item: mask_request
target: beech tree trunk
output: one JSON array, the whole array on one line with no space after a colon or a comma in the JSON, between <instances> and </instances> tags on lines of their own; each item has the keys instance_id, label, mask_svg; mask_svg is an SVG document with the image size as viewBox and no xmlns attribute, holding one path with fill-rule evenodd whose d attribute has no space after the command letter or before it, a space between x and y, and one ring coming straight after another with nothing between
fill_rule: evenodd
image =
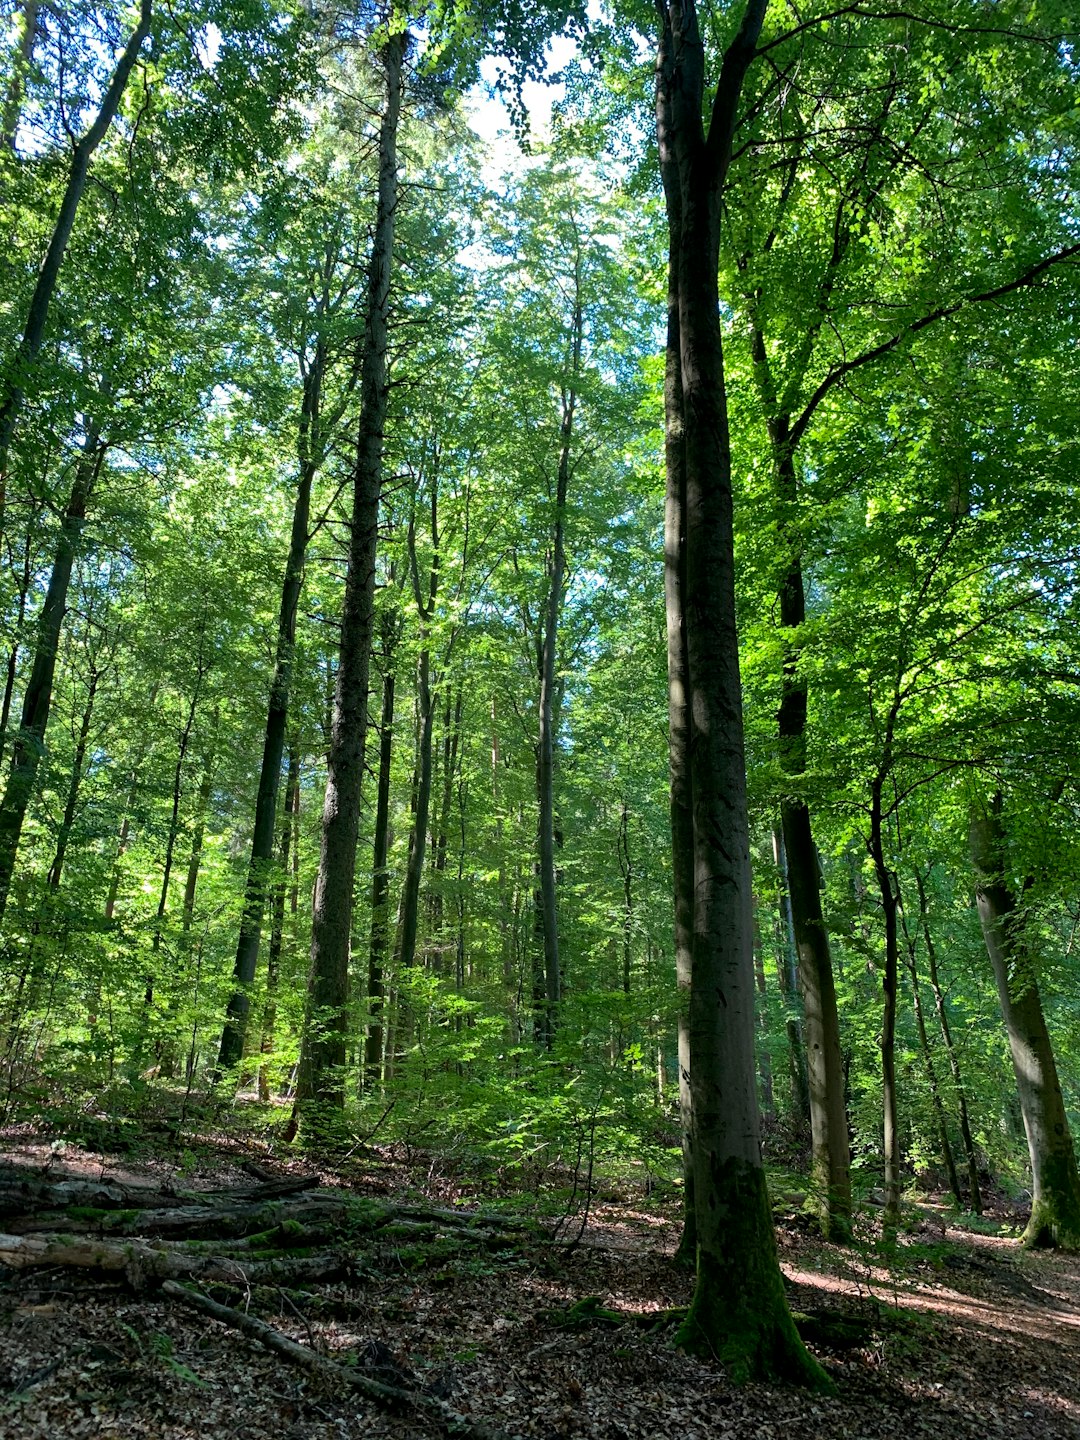
<instances>
[{"instance_id":1,"label":"beech tree trunk","mask_svg":"<svg viewBox=\"0 0 1080 1440\"><path fill-rule=\"evenodd\" d=\"M284 812L281 820L278 863L278 876L273 893L271 911L271 929L267 963L266 991L263 1010L258 1081L259 1099L265 1103L271 1098L267 1058L273 1055L276 1032L277 997L280 974L280 964L284 946L285 917L290 865L295 857L295 834L298 825L300 796L299 753L295 739L289 746Z\"/></svg>"},{"instance_id":2,"label":"beech tree trunk","mask_svg":"<svg viewBox=\"0 0 1080 1440\"><path fill-rule=\"evenodd\" d=\"M1023 1236L1026 1245L1080 1250L1080 1179L1050 1038L1043 1013L1033 958L1026 942L1024 914L1007 880L1002 796L998 793L986 810L973 809L970 824L970 848L976 875L976 903L996 985L1011 1052L1031 1164L1033 1185L1031 1218Z\"/></svg>"},{"instance_id":3,"label":"beech tree trunk","mask_svg":"<svg viewBox=\"0 0 1080 1440\"><path fill-rule=\"evenodd\" d=\"M539 648L539 720L536 775L538 810L538 917L543 957L542 989L537 998L536 1032L538 1040L550 1049L557 1028L562 984L559 947L555 852L556 848L554 789L556 719L558 707L556 684L556 652L566 573L565 520L583 329L580 267L578 268L570 339L571 353L568 382L563 385L559 456L556 480L555 513L548 567L549 587L545 602Z\"/></svg>"},{"instance_id":4,"label":"beech tree trunk","mask_svg":"<svg viewBox=\"0 0 1080 1440\"><path fill-rule=\"evenodd\" d=\"M141 0L139 21L115 67L95 117L82 137L73 146L65 188L54 227L30 302L22 335L12 360L0 381L0 535L5 521L9 454L31 369L39 355L60 270L89 174L90 161L113 121L141 46L149 33L151 21L151 0Z\"/></svg>"},{"instance_id":5,"label":"beech tree trunk","mask_svg":"<svg viewBox=\"0 0 1080 1440\"><path fill-rule=\"evenodd\" d=\"M389 941L389 897L390 881L388 864L390 843L389 811L395 696L394 654L399 636L399 625L396 613L388 607L383 614L382 627L383 686L380 725L380 749L371 895L371 931L368 972L369 1019L365 1045L365 1070L367 1087L376 1088L380 1085L384 1037L385 971Z\"/></svg>"},{"instance_id":6,"label":"beech tree trunk","mask_svg":"<svg viewBox=\"0 0 1080 1440\"><path fill-rule=\"evenodd\" d=\"M320 427L321 390L326 361L326 342L320 339L304 378L302 407L298 441L299 473L288 552L280 599L274 675L271 684L240 930L233 972L236 987L228 1003L217 1063L218 1076L240 1064L250 1006L250 988L255 978L267 890L272 868L273 844L292 679L298 606L303 580L307 548L312 487L323 454Z\"/></svg>"},{"instance_id":7,"label":"beech tree trunk","mask_svg":"<svg viewBox=\"0 0 1080 1440\"><path fill-rule=\"evenodd\" d=\"M927 1074L932 1106L938 1128L941 1151L950 1190L958 1210L963 1208L963 1199L939 1081L927 1032L914 946L909 946L908 967L912 985L912 997L919 1039Z\"/></svg>"},{"instance_id":8,"label":"beech tree trunk","mask_svg":"<svg viewBox=\"0 0 1080 1440\"><path fill-rule=\"evenodd\" d=\"M915 875L920 907L920 918L927 955L929 977L943 1042L947 1055L957 1099L961 1132L968 1172L969 1194L969 1209L976 1214L982 1214L981 1191L978 1174L978 1163L971 1129L967 1099L958 1057L951 1033L943 991L939 979L936 948L929 923L929 910L924 880L917 870Z\"/></svg>"},{"instance_id":9,"label":"beech tree trunk","mask_svg":"<svg viewBox=\"0 0 1080 1440\"><path fill-rule=\"evenodd\" d=\"M697 1284L678 1342L687 1350L721 1360L735 1379L781 1375L823 1387L828 1382L795 1333L783 1293L760 1146L754 1055L754 983L750 867L740 680L735 614L731 463L717 287L721 204L742 88L764 19L766 0L747 0L740 29L724 55L707 134L703 131L704 49L692 0L660 0L656 100L657 130L672 250L677 254L675 289L678 316L679 374L666 394L668 431L674 429L684 474L685 584L681 598L686 641L693 860L693 929L689 1015L689 1057L697 1243Z\"/></svg>"},{"instance_id":10,"label":"beech tree trunk","mask_svg":"<svg viewBox=\"0 0 1080 1440\"><path fill-rule=\"evenodd\" d=\"M34 658L24 694L20 726L15 738L8 781L0 808L0 920L3 916L16 863L23 825L33 792L44 745L51 704L56 661L72 570L85 520L87 506L106 453L97 424L91 423L75 468L73 483L61 528L46 594L38 622Z\"/></svg>"},{"instance_id":11,"label":"beech tree trunk","mask_svg":"<svg viewBox=\"0 0 1080 1440\"><path fill-rule=\"evenodd\" d=\"M886 861L884 848L882 801L882 780L879 774L872 789L869 848L875 871L883 913L885 941L885 961L882 976L883 1014L880 1046L882 1059L884 1180L885 1201L883 1224L887 1235L895 1232L900 1220L900 1158L895 1070L895 1048L898 970L898 901L894 877Z\"/></svg>"},{"instance_id":12,"label":"beech tree trunk","mask_svg":"<svg viewBox=\"0 0 1080 1440\"><path fill-rule=\"evenodd\" d=\"M780 931L777 955L777 973L779 986L785 1003L792 1105L800 1126L809 1125L811 1113L807 1064L801 1006L796 1013L793 1008L800 1003L797 954L786 857L782 825L773 826L773 851L779 880L778 921Z\"/></svg>"},{"instance_id":13,"label":"beech tree trunk","mask_svg":"<svg viewBox=\"0 0 1080 1440\"><path fill-rule=\"evenodd\" d=\"M406 31L390 34L383 52L386 80L386 101L380 126L378 198L369 268L360 384L361 410L356 457L345 595L327 762L328 768L315 895L307 1015L299 1064L293 1134L303 1111L339 1112L344 1108L349 954L360 799L366 741L369 665L374 623L375 562L383 468L383 436L387 407L386 355L397 192L397 140Z\"/></svg>"}]
</instances>

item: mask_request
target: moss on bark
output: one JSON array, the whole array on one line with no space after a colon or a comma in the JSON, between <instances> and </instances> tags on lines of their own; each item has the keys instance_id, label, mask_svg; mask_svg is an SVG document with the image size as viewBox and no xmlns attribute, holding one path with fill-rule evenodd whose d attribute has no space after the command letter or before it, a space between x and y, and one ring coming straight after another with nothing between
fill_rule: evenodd
<instances>
[{"instance_id":1,"label":"moss on bark","mask_svg":"<svg viewBox=\"0 0 1080 1440\"><path fill-rule=\"evenodd\" d=\"M1022 1238L1025 1245L1032 1248L1047 1248L1075 1252L1080 1251L1080 1195L1076 1184L1077 1172L1071 1145L1067 1151L1051 1154L1043 1160L1039 1193L1033 1202L1031 1218Z\"/></svg>"},{"instance_id":2,"label":"moss on bark","mask_svg":"<svg viewBox=\"0 0 1080 1440\"><path fill-rule=\"evenodd\" d=\"M736 1384L752 1381L785 1381L828 1394L834 1390L831 1380L803 1345L788 1309L777 1258L765 1177L762 1168L732 1158L714 1164L710 1190L713 1200L709 1215L700 1218L697 1281L690 1309L676 1335L676 1345L691 1354L719 1361Z\"/></svg>"}]
</instances>

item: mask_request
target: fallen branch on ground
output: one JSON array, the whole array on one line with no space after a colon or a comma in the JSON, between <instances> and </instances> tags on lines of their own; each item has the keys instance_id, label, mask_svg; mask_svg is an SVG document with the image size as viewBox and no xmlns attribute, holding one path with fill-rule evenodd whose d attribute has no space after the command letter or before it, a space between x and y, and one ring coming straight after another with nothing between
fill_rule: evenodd
<instances>
[{"instance_id":1,"label":"fallen branch on ground","mask_svg":"<svg viewBox=\"0 0 1080 1440\"><path fill-rule=\"evenodd\" d=\"M443 1401L415 1390L408 1390L383 1383L322 1356L312 1349L301 1345L266 1323L247 1313L222 1305L197 1291L167 1280L162 1287L164 1293L259 1341L263 1346L296 1365L329 1381L352 1388L379 1404L391 1408L405 1408L425 1414L441 1423L449 1433L465 1440L507 1440L505 1434L456 1411Z\"/></svg>"}]
</instances>

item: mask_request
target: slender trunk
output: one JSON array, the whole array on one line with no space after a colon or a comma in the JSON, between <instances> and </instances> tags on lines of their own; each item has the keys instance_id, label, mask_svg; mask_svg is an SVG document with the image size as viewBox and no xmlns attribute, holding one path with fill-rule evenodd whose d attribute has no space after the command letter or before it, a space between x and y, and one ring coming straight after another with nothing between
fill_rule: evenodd
<instances>
[{"instance_id":1,"label":"slender trunk","mask_svg":"<svg viewBox=\"0 0 1080 1440\"><path fill-rule=\"evenodd\" d=\"M565 520L583 331L583 315L578 274L570 342L571 349L569 383L564 385L552 544L548 565L548 591L545 601L539 651L539 725L536 774L538 809L538 926L542 940L543 974L542 1012L538 1012L538 1036L549 1049L553 1045L561 999L561 987L555 853L556 849L554 787L556 713L556 650L566 571Z\"/></svg>"},{"instance_id":2,"label":"slender trunk","mask_svg":"<svg viewBox=\"0 0 1080 1440\"><path fill-rule=\"evenodd\" d=\"M763 947L757 901L755 896L753 945L756 987L757 994L758 1060L762 1098L762 1111L771 1116L774 1112L774 1100L771 1055L768 1046L769 1029L768 1016L768 998Z\"/></svg>"},{"instance_id":3,"label":"slender trunk","mask_svg":"<svg viewBox=\"0 0 1080 1440\"><path fill-rule=\"evenodd\" d=\"M24 0L20 15L21 21L18 46L14 57L0 121L0 146L14 153L17 134L22 112L26 73L29 69L38 32L38 0Z\"/></svg>"},{"instance_id":4,"label":"slender trunk","mask_svg":"<svg viewBox=\"0 0 1080 1440\"><path fill-rule=\"evenodd\" d=\"M266 987L262 1019L258 1079L259 1098L264 1104L270 1101L269 1059L273 1054L276 1035L277 995L284 942L285 912L294 833L299 812L299 751L295 740L289 746L284 812L281 823L278 860L278 872L274 885L271 906L271 927L267 961Z\"/></svg>"},{"instance_id":5,"label":"slender trunk","mask_svg":"<svg viewBox=\"0 0 1080 1440\"><path fill-rule=\"evenodd\" d=\"M236 987L228 1003L217 1066L220 1075L240 1063L250 1005L249 991L256 973L268 880L271 872L274 834L293 671L298 605L304 577L312 487L321 456L320 415L321 389L326 357L324 341L320 341L305 377L299 436L299 473L288 552L280 598L275 665L269 699L242 916L233 972Z\"/></svg>"},{"instance_id":6,"label":"slender trunk","mask_svg":"<svg viewBox=\"0 0 1080 1440\"><path fill-rule=\"evenodd\" d=\"M872 786L869 847L879 889L885 933L885 961L882 976L883 1012L881 1036L885 1204L883 1222L886 1235L895 1233L900 1217L900 1157L895 1070L895 1047L898 971L898 904L894 876L887 864L884 849L882 798L882 780L879 774Z\"/></svg>"},{"instance_id":7,"label":"slender trunk","mask_svg":"<svg viewBox=\"0 0 1080 1440\"><path fill-rule=\"evenodd\" d=\"M624 799L621 806L617 848L623 883L622 972L622 988L625 995L629 996L631 992L632 966L633 899L632 886L633 871L629 847L628 822L628 808Z\"/></svg>"},{"instance_id":8,"label":"slender trunk","mask_svg":"<svg viewBox=\"0 0 1080 1440\"><path fill-rule=\"evenodd\" d=\"M420 727L417 750L413 813L405 877L403 885L396 945L396 963L400 974L415 964L419 910L419 897L426 850L432 783L432 749L434 710L430 672L430 653L426 639L418 661L417 680Z\"/></svg>"},{"instance_id":9,"label":"slender trunk","mask_svg":"<svg viewBox=\"0 0 1080 1440\"><path fill-rule=\"evenodd\" d=\"M155 956L159 953L167 908L177 841L180 833L180 809L183 796L184 768L194 726L199 697L205 672L200 658L200 666L196 683L190 699L184 723L179 735L177 759L173 771L170 818L162 876L153 934L152 951ZM147 1007L153 1004L155 975L152 971L147 978L144 1000Z\"/></svg>"},{"instance_id":10,"label":"slender trunk","mask_svg":"<svg viewBox=\"0 0 1080 1440\"><path fill-rule=\"evenodd\" d=\"M73 828L88 744L95 698L100 677L98 669L91 663L86 697L77 738L64 810L57 836L53 860L48 875L48 886L56 891L60 885L69 839Z\"/></svg>"},{"instance_id":11,"label":"slender trunk","mask_svg":"<svg viewBox=\"0 0 1080 1440\"><path fill-rule=\"evenodd\" d=\"M897 893L900 904L900 921L905 935L908 969L912 986L912 997L918 1035L925 1065L933 1110L950 1190L958 1210L963 1208L963 1201L939 1078L927 1032L917 960L916 941L909 929L897 881Z\"/></svg>"},{"instance_id":12,"label":"slender trunk","mask_svg":"<svg viewBox=\"0 0 1080 1440\"><path fill-rule=\"evenodd\" d=\"M0 714L0 762L2 762L7 746L10 717L15 684L22 631L25 620L31 581L32 540L36 526L32 523L27 526L24 542L23 562L18 599L17 615L13 631L13 640L6 667L4 691Z\"/></svg>"},{"instance_id":13,"label":"slender trunk","mask_svg":"<svg viewBox=\"0 0 1080 1440\"><path fill-rule=\"evenodd\" d=\"M810 1122L811 1107L799 988L797 953L786 856L782 826L778 824L773 826L773 851L779 880L778 917L780 932L777 953L777 976L785 1007L792 1106L800 1129Z\"/></svg>"},{"instance_id":14,"label":"slender trunk","mask_svg":"<svg viewBox=\"0 0 1080 1440\"><path fill-rule=\"evenodd\" d=\"M62 524L53 566L37 628L35 654L25 692L19 731L15 737L8 782L0 808L0 916L2 920L14 870L25 816L33 794L38 768L44 749L59 642L72 570L85 520L87 506L105 454L97 425L91 425L76 466L72 488Z\"/></svg>"},{"instance_id":15,"label":"slender trunk","mask_svg":"<svg viewBox=\"0 0 1080 1440\"><path fill-rule=\"evenodd\" d=\"M0 535L4 527L9 454L30 373L40 352L63 258L74 227L76 215L87 181L91 158L111 125L140 49L151 28L151 0L141 0L140 19L115 67L93 122L72 150L66 185L54 227L30 302L21 339L0 385Z\"/></svg>"},{"instance_id":16,"label":"slender trunk","mask_svg":"<svg viewBox=\"0 0 1080 1440\"><path fill-rule=\"evenodd\" d=\"M970 827L970 847L976 875L976 902L1010 1046L1032 1170L1032 1214L1023 1238L1027 1245L1074 1250L1080 1248L1080 1179L1052 1047L1045 1021L1032 957L1027 944L1024 914L1008 884L1005 871L1006 841L1002 818L1003 802L999 794L984 813L973 809Z\"/></svg>"},{"instance_id":17,"label":"slender trunk","mask_svg":"<svg viewBox=\"0 0 1080 1440\"><path fill-rule=\"evenodd\" d=\"M929 910L925 886L921 874L916 870L916 882L919 898L921 924L927 955L929 978L934 996L939 1025L949 1064L957 1099L962 1140L968 1171L969 1195L969 1209L976 1214L982 1214L982 1202L978 1171L978 1163L971 1129L967 1099L958 1056L953 1041L943 992L939 979L936 950L929 923Z\"/></svg>"},{"instance_id":18,"label":"slender trunk","mask_svg":"<svg viewBox=\"0 0 1080 1440\"><path fill-rule=\"evenodd\" d=\"M361 375L361 415L353 480L353 497L346 582L330 738L318 871L316 880L307 1015L297 1082L297 1108L290 1129L293 1133L303 1107L317 1103L331 1113L344 1108L349 954L359 810L367 727L368 676L374 618L375 561L383 467L383 437L387 407L386 359L397 186L397 137L406 31L391 34L383 51L387 83L386 102L380 129L378 198L369 269Z\"/></svg>"},{"instance_id":19,"label":"slender trunk","mask_svg":"<svg viewBox=\"0 0 1080 1440\"><path fill-rule=\"evenodd\" d=\"M672 242L677 248L680 381L674 422L681 431L685 482L685 590L683 596L689 688L689 757L693 812L693 938L689 1028L698 1279L689 1312L676 1338L683 1349L722 1360L734 1380L781 1375L819 1386L829 1383L800 1342L788 1312L778 1264L760 1143L754 1056L754 986L748 818L737 633L731 462L717 286L721 203L743 84L764 18L766 0L748 0L739 31L724 56L707 136L703 131L704 49L693 2L661 3L657 83L657 131Z\"/></svg>"},{"instance_id":20,"label":"slender trunk","mask_svg":"<svg viewBox=\"0 0 1080 1440\"><path fill-rule=\"evenodd\" d=\"M444 930L444 892L449 842L449 828L454 795L454 781L457 771L464 698L464 685L458 682L455 695L447 694L443 723L441 794L434 834L434 870L432 899L433 933L436 952L440 957L440 971L444 968L441 958L447 946Z\"/></svg>"},{"instance_id":21,"label":"slender trunk","mask_svg":"<svg viewBox=\"0 0 1080 1440\"><path fill-rule=\"evenodd\" d=\"M392 752L395 699L394 653L399 631L397 616L387 608L382 623L383 684L380 723L380 748L376 815L374 839L371 900L371 931L368 971L369 1020L365 1046L365 1067L367 1088L374 1089L380 1086L384 1035L385 971L389 941L389 901L390 879L388 863L391 837L389 820Z\"/></svg>"}]
</instances>

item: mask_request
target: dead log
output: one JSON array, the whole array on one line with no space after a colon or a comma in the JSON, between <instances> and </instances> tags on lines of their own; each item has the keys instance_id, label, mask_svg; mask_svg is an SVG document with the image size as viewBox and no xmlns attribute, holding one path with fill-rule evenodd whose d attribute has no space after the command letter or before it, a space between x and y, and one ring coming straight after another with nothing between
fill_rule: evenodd
<instances>
[{"instance_id":1,"label":"dead log","mask_svg":"<svg viewBox=\"0 0 1080 1440\"><path fill-rule=\"evenodd\" d=\"M341 1277L352 1269L349 1258L340 1252L250 1259L224 1255L208 1255L148 1244L136 1239L117 1241L61 1234L34 1236L0 1234L0 1263L15 1269L50 1267L70 1267L104 1273L122 1273L135 1289L153 1280L187 1278L234 1285L261 1283L292 1284L298 1281L324 1281Z\"/></svg>"},{"instance_id":2,"label":"dead log","mask_svg":"<svg viewBox=\"0 0 1080 1440\"><path fill-rule=\"evenodd\" d=\"M263 1321L247 1313L222 1305L197 1291L167 1280L162 1287L164 1293L259 1341L263 1346L294 1364L335 1384L348 1386L384 1407L416 1411L435 1419L451 1434L467 1440L508 1440L505 1434L456 1411L445 1402L422 1392L389 1385L321 1356L313 1349L301 1345Z\"/></svg>"},{"instance_id":3,"label":"dead log","mask_svg":"<svg viewBox=\"0 0 1080 1440\"><path fill-rule=\"evenodd\" d=\"M68 1177L50 1180L9 1169L0 1170L0 1216L7 1217L42 1211L58 1212L77 1206L105 1210L130 1209L172 1209L184 1206L202 1206L233 1207L262 1204L316 1189L320 1184L318 1177L299 1177L252 1186L230 1187L204 1191L183 1190L177 1188Z\"/></svg>"}]
</instances>

